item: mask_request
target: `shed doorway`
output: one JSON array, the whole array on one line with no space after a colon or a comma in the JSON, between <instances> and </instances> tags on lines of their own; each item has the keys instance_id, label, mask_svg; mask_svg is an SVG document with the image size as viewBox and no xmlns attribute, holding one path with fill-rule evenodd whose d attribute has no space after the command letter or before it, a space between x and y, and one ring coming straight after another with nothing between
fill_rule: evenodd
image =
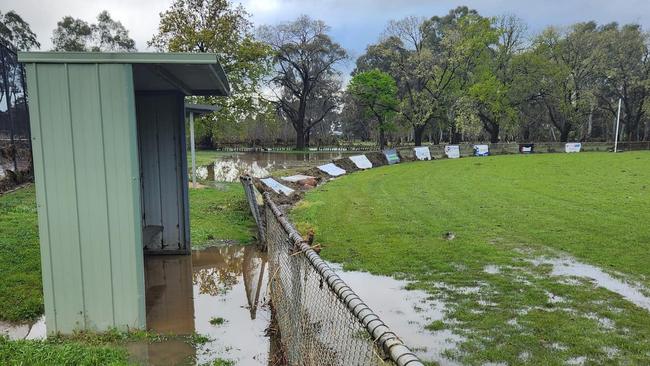
<instances>
[{"instance_id":1,"label":"shed doorway","mask_svg":"<svg viewBox=\"0 0 650 366\"><path fill-rule=\"evenodd\" d=\"M184 107L184 95L176 93L157 94L137 93L136 98L136 106L141 192L142 235L144 254L188 254L190 250L188 190L187 160L185 146Z\"/></svg>"}]
</instances>

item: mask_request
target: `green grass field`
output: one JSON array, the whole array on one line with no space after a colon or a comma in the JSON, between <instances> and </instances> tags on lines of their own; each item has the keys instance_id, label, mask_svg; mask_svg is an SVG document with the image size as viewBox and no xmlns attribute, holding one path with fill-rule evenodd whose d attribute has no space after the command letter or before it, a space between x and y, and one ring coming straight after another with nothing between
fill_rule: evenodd
<instances>
[{"instance_id":1,"label":"green grass field","mask_svg":"<svg viewBox=\"0 0 650 366\"><path fill-rule=\"evenodd\" d=\"M512 365L523 364L556 365L583 360L594 364L650 364L650 314L613 292L606 290L583 278L567 279L551 275L551 265L533 265L530 260L543 256L557 257L567 255L650 288L650 152L627 152L620 154L603 153L519 155L420 162L378 168L337 179L309 193L291 214L300 230L314 227L317 241L324 246L321 254L325 259L342 263L345 269L392 275L412 280L412 287L430 292L432 299L445 301L446 320L429 325L432 332L448 327L465 340L447 356L466 364L482 364L486 362L505 362ZM498 266L499 271L486 271L486 266ZM455 233L454 240L446 240L447 232Z\"/></svg>"}]
</instances>

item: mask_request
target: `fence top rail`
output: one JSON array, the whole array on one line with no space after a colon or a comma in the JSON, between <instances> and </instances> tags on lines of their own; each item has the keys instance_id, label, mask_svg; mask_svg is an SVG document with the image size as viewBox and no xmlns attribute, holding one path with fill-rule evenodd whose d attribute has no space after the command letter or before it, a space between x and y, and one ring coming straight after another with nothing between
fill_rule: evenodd
<instances>
[{"instance_id":1,"label":"fence top rail","mask_svg":"<svg viewBox=\"0 0 650 366\"><path fill-rule=\"evenodd\" d=\"M272 200L270 194L266 192L263 194L265 206L267 205L290 239L295 248L304 254L311 265L327 285L346 306L349 311L357 318L375 342L397 366L425 366L420 360L382 320L361 299L335 272L300 235L293 225Z\"/></svg>"}]
</instances>

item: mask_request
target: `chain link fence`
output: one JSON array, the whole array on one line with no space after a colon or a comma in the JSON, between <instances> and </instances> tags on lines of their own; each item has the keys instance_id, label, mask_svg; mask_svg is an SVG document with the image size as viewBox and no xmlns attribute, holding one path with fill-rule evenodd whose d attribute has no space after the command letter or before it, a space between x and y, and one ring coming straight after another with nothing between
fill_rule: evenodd
<instances>
[{"instance_id":1,"label":"chain link fence","mask_svg":"<svg viewBox=\"0 0 650 366\"><path fill-rule=\"evenodd\" d=\"M263 194L263 207L259 207L256 197L256 190L250 177L242 177L241 181L247 194L253 215L258 223L263 221L268 255L271 300L284 354L289 365L320 366L348 365L353 366L377 365L422 366L422 362L409 349L330 267L302 237L267 193Z\"/></svg>"}]
</instances>

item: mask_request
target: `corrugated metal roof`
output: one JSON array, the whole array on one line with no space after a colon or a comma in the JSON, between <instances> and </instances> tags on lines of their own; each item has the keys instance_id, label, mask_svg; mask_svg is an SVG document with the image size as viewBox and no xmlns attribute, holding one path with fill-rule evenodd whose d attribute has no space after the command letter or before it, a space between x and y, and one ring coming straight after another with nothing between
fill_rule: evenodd
<instances>
[{"instance_id":1,"label":"corrugated metal roof","mask_svg":"<svg viewBox=\"0 0 650 366\"><path fill-rule=\"evenodd\" d=\"M167 91L176 90L186 95L208 95L227 96L231 94L227 77L219 62L216 54L208 53L113 53L91 52L19 52L18 57L19 62L27 63L50 64L133 64L133 69L135 92Z\"/></svg>"}]
</instances>

